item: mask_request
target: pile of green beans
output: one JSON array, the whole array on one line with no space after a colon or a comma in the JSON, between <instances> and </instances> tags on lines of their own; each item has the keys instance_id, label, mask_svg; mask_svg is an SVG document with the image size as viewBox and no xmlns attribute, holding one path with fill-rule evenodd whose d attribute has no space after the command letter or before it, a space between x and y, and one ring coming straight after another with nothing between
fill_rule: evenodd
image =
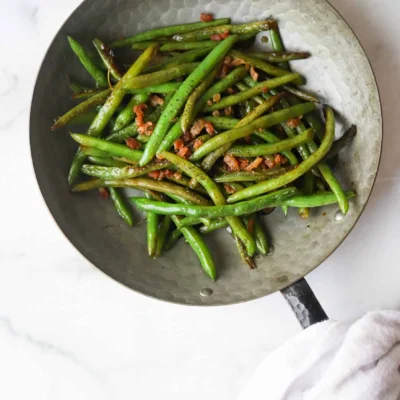
<instances>
[{"instance_id":1,"label":"pile of green beans","mask_svg":"<svg viewBox=\"0 0 400 400\"><path fill-rule=\"evenodd\" d=\"M217 267L202 236L221 229L229 229L242 261L252 269L257 267L253 255L268 256L269 240L263 226L263 209L280 208L287 216L289 209L297 209L302 219L310 218L313 208L335 204L345 215L349 209L349 201L357 196L354 191L344 190L331 168L343 148L350 146L357 130L354 125L339 139L335 141L335 116L332 107L324 106L322 115L319 97L298 87L306 82L301 75L292 71L290 63L309 58L311 53L285 50L277 21L270 19L234 25L229 18L214 19L209 14L201 16L203 21L152 29L108 44L98 38L92 39L93 49L87 49L75 38L67 37L72 51L92 79L92 84L75 82L67 75L67 85L72 90L71 99L80 102L55 120L51 130L74 126L79 133L69 132L71 139L79 145L68 176L72 192L77 193L97 189L102 197L109 198L117 213L128 226L137 227L133 207L146 215L148 256L156 258L180 245L178 241L182 236L198 257L204 273L213 280L217 280ZM268 31L273 52L261 48L251 52L242 50L262 31ZM142 52L130 66L124 58L128 56L119 52L123 46ZM133 188L143 193L127 200L123 188ZM86 132L79 129L87 123Z\"/></svg>"}]
</instances>

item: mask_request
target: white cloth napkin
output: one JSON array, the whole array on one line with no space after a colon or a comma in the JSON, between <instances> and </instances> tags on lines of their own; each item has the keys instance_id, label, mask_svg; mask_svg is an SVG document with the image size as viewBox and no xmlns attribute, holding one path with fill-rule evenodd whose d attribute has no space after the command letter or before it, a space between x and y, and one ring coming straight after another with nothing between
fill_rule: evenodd
<instances>
[{"instance_id":1,"label":"white cloth napkin","mask_svg":"<svg viewBox=\"0 0 400 400\"><path fill-rule=\"evenodd\" d=\"M390 311L370 313L354 323L348 323L329 321L317 324L301 332L272 353L264 360L238 400L377 400L400 400L400 312Z\"/></svg>"}]
</instances>

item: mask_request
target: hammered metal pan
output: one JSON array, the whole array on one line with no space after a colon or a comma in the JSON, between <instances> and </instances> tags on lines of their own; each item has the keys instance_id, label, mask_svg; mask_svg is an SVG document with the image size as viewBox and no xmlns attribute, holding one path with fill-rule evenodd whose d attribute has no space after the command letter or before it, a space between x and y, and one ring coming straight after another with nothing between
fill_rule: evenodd
<instances>
[{"instance_id":1,"label":"hammered metal pan","mask_svg":"<svg viewBox=\"0 0 400 400\"><path fill-rule=\"evenodd\" d=\"M86 0L70 16L55 37L44 59L37 80L32 101L30 121L30 138L33 163L38 183L48 208L64 234L87 259L107 275L136 291L158 299L189 305L226 305L251 300L282 289L304 327L326 317L303 277L319 265L334 251L350 232L364 208L372 190L379 163L382 141L382 125L379 95L371 67L357 39L347 24L329 3L323 0L204 0ZM337 135L346 126L355 122L360 130L353 144L340 155L338 173L343 184L355 190L358 195L345 218L339 218L337 206L332 206L313 212L309 220L303 221L293 209L286 218L278 210L264 218L273 247L272 255L257 260L258 269L251 271L242 264L228 232L219 232L207 238L216 258L219 276L214 284L202 273L195 255L182 240L173 251L156 260L148 258L146 247L145 223L129 229L116 215L111 203L103 201L95 194L76 195L69 192L66 177L76 147L65 131L50 132L49 128L55 116L60 115L72 106L65 78L67 72L81 81L89 79L69 50L65 35L70 34L89 46L93 38L99 37L106 41L158 26L199 20L200 12L213 12L217 17L230 16L234 22L258 20L272 16L278 20L285 43L289 49L311 51L313 58L295 63L295 69L307 77L307 87L336 109L339 121Z\"/></svg>"}]
</instances>

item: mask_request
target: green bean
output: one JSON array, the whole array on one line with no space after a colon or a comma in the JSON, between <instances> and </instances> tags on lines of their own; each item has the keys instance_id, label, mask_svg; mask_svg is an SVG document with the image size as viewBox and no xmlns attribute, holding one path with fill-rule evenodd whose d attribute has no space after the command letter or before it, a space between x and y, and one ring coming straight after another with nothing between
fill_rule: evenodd
<instances>
[{"instance_id":1,"label":"green bean","mask_svg":"<svg viewBox=\"0 0 400 400\"><path fill-rule=\"evenodd\" d=\"M107 87L108 85L106 74L102 70L98 68L89 56L84 48L76 41L71 37L67 35L67 38L71 48L78 58L81 63L87 71L94 79L98 87Z\"/></svg>"},{"instance_id":2,"label":"green bean","mask_svg":"<svg viewBox=\"0 0 400 400\"><path fill-rule=\"evenodd\" d=\"M289 119L303 115L312 110L315 109L315 104L310 102L311 103L304 103L300 105L293 106L284 110L280 110L262 117L247 125L227 131L216 136L205 143L197 150L193 154L191 158L194 162L202 158L217 148L225 144L246 136L260 129L264 129L280 123Z\"/></svg>"},{"instance_id":3,"label":"green bean","mask_svg":"<svg viewBox=\"0 0 400 400\"><path fill-rule=\"evenodd\" d=\"M269 32L272 48L275 51L283 52L285 50L280 34L278 25L274 26ZM290 60L287 60L282 62L278 65L283 69L288 70L290 70L290 67L288 62L286 62Z\"/></svg>"},{"instance_id":4,"label":"green bean","mask_svg":"<svg viewBox=\"0 0 400 400\"><path fill-rule=\"evenodd\" d=\"M101 89L87 89L79 92L75 92L70 98L75 100L78 99L89 98L95 95L102 93L104 90L104 88L99 88Z\"/></svg>"},{"instance_id":5,"label":"green bean","mask_svg":"<svg viewBox=\"0 0 400 400\"><path fill-rule=\"evenodd\" d=\"M208 27L191 32L179 35L180 34L175 35L174 39L178 41L196 41L200 40L209 39L212 35L219 34L223 34L229 32L231 35L236 34L254 34L262 31L271 29L272 27L276 25L276 21L272 20L264 20L266 21L255 22L239 25L233 25L225 24L217 26Z\"/></svg>"},{"instance_id":6,"label":"green bean","mask_svg":"<svg viewBox=\"0 0 400 400\"><path fill-rule=\"evenodd\" d=\"M206 225L201 226L199 229L200 233L205 234L210 233L221 228L227 227L229 225L226 219L214 219L216 220L212 220L210 224L208 226Z\"/></svg>"},{"instance_id":7,"label":"green bean","mask_svg":"<svg viewBox=\"0 0 400 400\"><path fill-rule=\"evenodd\" d=\"M268 253L269 247L267 238L263 230L257 214L251 214L243 218L246 226L249 231L250 224L252 224L252 232L257 248L258 252L263 255L267 255Z\"/></svg>"},{"instance_id":8,"label":"green bean","mask_svg":"<svg viewBox=\"0 0 400 400\"><path fill-rule=\"evenodd\" d=\"M86 164L82 165L82 173L93 177L97 177L103 179L120 179L133 178L147 174L153 171L156 171L170 167L171 163L165 160L161 160L147 165L143 167L127 166L126 165L120 168L116 167L112 167L91 165Z\"/></svg>"},{"instance_id":9,"label":"green bean","mask_svg":"<svg viewBox=\"0 0 400 400\"><path fill-rule=\"evenodd\" d=\"M156 257L162 256L161 255L164 250L167 238L168 235L171 227L172 221L171 217L169 216L165 216L162 221L160 226L156 250Z\"/></svg>"},{"instance_id":10,"label":"green bean","mask_svg":"<svg viewBox=\"0 0 400 400\"><path fill-rule=\"evenodd\" d=\"M149 94L142 93L144 94L140 94L134 95L128 103L118 115L115 122L113 132L119 131L128 125L133 119L135 115L133 109L137 105L146 103L149 98Z\"/></svg>"},{"instance_id":11,"label":"green bean","mask_svg":"<svg viewBox=\"0 0 400 400\"><path fill-rule=\"evenodd\" d=\"M172 81L173 80L180 77L191 74L194 71L199 67L200 63L196 62L190 63L182 64L178 66L147 74L138 76L127 84L123 86L123 89L129 91L146 88L153 85L157 85ZM182 83L178 89L179 91L182 86Z\"/></svg>"},{"instance_id":12,"label":"green bean","mask_svg":"<svg viewBox=\"0 0 400 400\"><path fill-rule=\"evenodd\" d=\"M183 110L181 118L181 124L182 132L186 132L189 128L189 127L193 122L197 115L197 108L196 106L199 99L209 87L215 79L221 68L220 62L218 63L209 74L204 79L193 91L189 96Z\"/></svg>"},{"instance_id":13,"label":"green bean","mask_svg":"<svg viewBox=\"0 0 400 400\"><path fill-rule=\"evenodd\" d=\"M72 162L71 165L68 175L68 183L71 185L79 174L81 169L81 167L86 158L86 156L79 148L77 152L76 152Z\"/></svg>"},{"instance_id":14,"label":"green bean","mask_svg":"<svg viewBox=\"0 0 400 400\"><path fill-rule=\"evenodd\" d=\"M232 57L241 59L255 68L259 69L269 75L277 77L286 75L291 73L285 70L254 57L252 57L244 53L240 52L236 50L233 50L229 53ZM304 82L303 78L299 74L293 82L298 85L302 85Z\"/></svg>"},{"instance_id":15,"label":"green bean","mask_svg":"<svg viewBox=\"0 0 400 400\"><path fill-rule=\"evenodd\" d=\"M262 132L258 131L253 133L265 141L272 144L275 143L279 142L280 140L275 134L267 130L263 130ZM281 153L288 159L290 165L297 165L298 161L296 156L294 155L292 151L288 150Z\"/></svg>"},{"instance_id":16,"label":"green bean","mask_svg":"<svg viewBox=\"0 0 400 400\"><path fill-rule=\"evenodd\" d=\"M246 182L256 182L261 181L283 175L288 172L293 170L293 166L288 167L276 167L265 170L259 172L251 171L246 171L232 172L220 175L214 177L214 181L218 183Z\"/></svg>"},{"instance_id":17,"label":"green bean","mask_svg":"<svg viewBox=\"0 0 400 400\"><path fill-rule=\"evenodd\" d=\"M250 145L236 145L232 147L227 153L235 156L246 157L253 157L269 155L277 153L280 153L285 150L289 150L301 144L307 143L313 139L314 134L314 130L311 128L298 135L293 138L286 139L276 143L272 144Z\"/></svg>"},{"instance_id":18,"label":"green bean","mask_svg":"<svg viewBox=\"0 0 400 400\"><path fill-rule=\"evenodd\" d=\"M288 199L284 199L283 203L291 207L308 207L306 208L319 207L337 203L337 199L335 194L331 192L322 192L324 193L319 193L311 195L305 196L298 195ZM345 194L346 198L349 199L356 197L356 193L350 191L346 191Z\"/></svg>"},{"instance_id":19,"label":"green bean","mask_svg":"<svg viewBox=\"0 0 400 400\"><path fill-rule=\"evenodd\" d=\"M160 155L173 163L190 177L195 179L204 187L215 204L220 205L227 204L224 196L217 185L206 173L196 166L188 161L174 154L164 151ZM247 251L250 255L253 255L255 251L255 244L253 239L243 225L239 218L229 217L227 220L231 227L233 232L242 240L246 247Z\"/></svg>"},{"instance_id":20,"label":"green bean","mask_svg":"<svg viewBox=\"0 0 400 400\"><path fill-rule=\"evenodd\" d=\"M144 165L151 161L165 136L172 120L177 116L192 91L208 74L225 55L238 39L237 35L233 35L224 40L216 47L208 55L200 64L187 78L179 88L162 114L155 128L145 149L144 154L140 162L140 165Z\"/></svg>"},{"instance_id":21,"label":"green bean","mask_svg":"<svg viewBox=\"0 0 400 400\"><path fill-rule=\"evenodd\" d=\"M79 83L72 80L68 74L66 74L66 77L68 86L73 93L77 93L89 90L93 90L92 89Z\"/></svg>"},{"instance_id":22,"label":"green bean","mask_svg":"<svg viewBox=\"0 0 400 400\"><path fill-rule=\"evenodd\" d=\"M179 82L168 82L163 84L148 86L141 89L129 90L128 92L133 94L148 93L159 93L164 94L169 93L173 93L180 87L181 83Z\"/></svg>"},{"instance_id":23,"label":"green bean","mask_svg":"<svg viewBox=\"0 0 400 400\"><path fill-rule=\"evenodd\" d=\"M90 190L101 187L127 187L137 189L143 189L152 190L163 193L181 196L183 198L190 201L194 204L201 205L208 205L209 201L199 194L175 184L168 182L145 178L134 178L130 179L94 179L74 185L72 189L73 192L78 192Z\"/></svg>"},{"instance_id":24,"label":"green bean","mask_svg":"<svg viewBox=\"0 0 400 400\"><path fill-rule=\"evenodd\" d=\"M207 194L207 192L202 186L198 185L192 188L190 186L190 179L184 176L183 175L179 177L174 174L175 175L168 176L166 177L167 179L180 185L192 189L197 192L204 194Z\"/></svg>"},{"instance_id":25,"label":"green bean","mask_svg":"<svg viewBox=\"0 0 400 400\"><path fill-rule=\"evenodd\" d=\"M233 194L227 199L228 203L232 203L268 192L276 189L288 184L303 175L319 162L321 161L328 152L333 142L335 130L335 126L333 110L326 106L326 113L327 117L326 124L326 132L320 147L295 169L279 177L255 184L255 185Z\"/></svg>"},{"instance_id":26,"label":"green bean","mask_svg":"<svg viewBox=\"0 0 400 400\"><path fill-rule=\"evenodd\" d=\"M331 160L338 155L338 153L352 142L357 133L357 127L353 124L339 139L334 141L331 148L329 152L324 159L325 162Z\"/></svg>"},{"instance_id":27,"label":"green bean","mask_svg":"<svg viewBox=\"0 0 400 400\"><path fill-rule=\"evenodd\" d=\"M276 51L271 52L249 52L249 56L258 58L261 60L274 63L284 63L289 61L300 60L305 59L310 57L310 53L306 52L296 52Z\"/></svg>"},{"instance_id":28,"label":"green bean","mask_svg":"<svg viewBox=\"0 0 400 400\"><path fill-rule=\"evenodd\" d=\"M115 48L128 46L134 43L146 41L175 35L176 34L181 34L193 31L207 27L217 26L224 24L229 24L230 20L229 18L222 18L220 19L216 19L210 22L200 22L177 25L153 29L119 40L112 42L108 47Z\"/></svg>"},{"instance_id":29,"label":"green bean","mask_svg":"<svg viewBox=\"0 0 400 400\"><path fill-rule=\"evenodd\" d=\"M88 158L90 162L91 162L96 165L110 167L116 167L120 168L125 167L128 165L126 163L110 158L106 157L90 156ZM84 166L83 164L82 169Z\"/></svg>"},{"instance_id":30,"label":"green bean","mask_svg":"<svg viewBox=\"0 0 400 400\"><path fill-rule=\"evenodd\" d=\"M85 112L87 113L77 115L73 118L67 123L67 126L75 126L85 124L85 125L90 124L95 117L96 117L97 113L93 112Z\"/></svg>"},{"instance_id":31,"label":"green bean","mask_svg":"<svg viewBox=\"0 0 400 400\"><path fill-rule=\"evenodd\" d=\"M256 269L256 266L253 259L247 252L243 242L242 242L238 236L234 235L235 243L236 243L239 254L243 261L248 265L250 269Z\"/></svg>"},{"instance_id":32,"label":"green bean","mask_svg":"<svg viewBox=\"0 0 400 400\"><path fill-rule=\"evenodd\" d=\"M218 218L237 217L250 214L261 210L272 205L279 203L288 197L292 196L299 191L295 188L291 187L282 189L253 199L234 204L227 205L205 206L182 204L174 204L163 202L153 201L138 197L133 197L129 199L137 206L139 210L147 212L152 212L163 215L182 215L196 217L196 218L203 217L214 219ZM184 220L180 221L182 225Z\"/></svg>"},{"instance_id":33,"label":"green bean","mask_svg":"<svg viewBox=\"0 0 400 400\"><path fill-rule=\"evenodd\" d=\"M305 116L305 120L309 125L309 126L313 128L315 132L318 139L321 140L324 134L324 125L319 114L318 110L317 110L310 113Z\"/></svg>"},{"instance_id":34,"label":"green bean","mask_svg":"<svg viewBox=\"0 0 400 400\"><path fill-rule=\"evenodd\" d=\"M271 79L261 82L253 87L247 90L233 95L227 96L221 99L218 103L214 103L213 105L205 107L203 110L207 112L213 111L221 109L244 102L245 100L250 99L259 94L263 92L280 86L286 83L294 81L299 75L295 73Z\"/></svg>"},{"instance_id":35,"label":"green bean","mask_svg":"<svg viewBox=\"0 0 400 400\"><path fill-rule=\"evenodd\" d=\"M147 48L151 45L156 43L160 44L160 51L164 52L175 51L186 51L204 49L208 49L210 50L217 46L218 42L209 40L211 41L193 42L164 41L158 42L155 41L135 43L131 46L133 50L143 50Z\"/></svg>"},{"instance_id":36,"label":"green bean","mask_svg":"<svg viewBox=\"0 0 400 400\"><path fill-rule=\"evenodd\" d=\"M199 112L210 99L216 94L221 93L231 86L235 83L243 79L247 72L244 66L242 66L234 70L215 84L209 89L204 94L199 100L196 106L196 112ZM179 138L182 133L180 120L178 120L172 127L167 134L161 143L157 151L157 154L165 150L169 150L172 146L175 140Z\"/></svg>"},{"instance_id":37,"label":"green bean","mask_svg":"<svg viewBox=\"0 0 400 400\"><path fill-rule=\"evenodd\" d=\"M238 89L242 92L246 91L250 88L242 83L239 83L236 85ZM257 96L253 96L251 100L258 104L262 104L264 101L261 97ZM252 81L254 82L253 88L256 84L256 82ZM249 100L246 100L246 102L247 104ZM251 79L250 76L249 78ZM249 109L248 112L250 111Z\"/></svg>"},{"instance_id":38,"label":"green bean","mask_svg":"<svg viewBox=\"0 0 400 400\"><path fill-rule=\"evenodd\" d=\"M75 141L84 146L93 147L108 153L112 156L120 157L124 157L131 160L135 161L139 161L141 159L143 152L139 150L133 150L128 147L124 145L119 144L89 136L90 135L76 134L72 133L71 136Z\"/></svg>"},{"instance_id":39,"label":"green bean","mask_svg":"<svg viewBox=\"0 0 400 400\"><path fill-rule=\"evenodd\" d=\"M189 245L190 245L197 255L200 261L201 265L203 269L210 278L214 281L216 280L216 268L210 252L208 248L200 234L193 228L189 227L182 227L180 229ZM180 218L177 216L170 216L175 224L175 225L179 225Z\"/></svg>"},{"instance_id":40,"label":"green bean","mask_svg":"<svg viewBox=\"0 0 400 400\"><path fill-rule=\"evenodd\" d=\"M149 256L154 258L156 257L157 249L158 235L159 215L150 212L146 212L147 226L147 238L148 252ZM145 193L146 198L152 199L152 195L148 193Z\"/></svg>"},{"instance_id":41,"label":"green bean","mask_svg":"<svg viewBox=\"0 0 400 400\"><path fill-rule=\"evenodd\" d=\"M92 147L82 146L80 146L80 148L81 152L85 154L87 156L93 156L107 158L111 157L112 156L108 153Z\"/></svg>"},{"instance_id":42,"label":"green bean","mask_svg":"<svg viewBox=\"0 0 400 400\"><path fill-rule=\"evenodd\" d=\"M233 128L234 126L238 124L240 120L239 120L235 118L223 116L202 116L201 118L207 121L212 123L215 128L223 130L228 130Z\"/></svg>"},{"instance_id":43,"label":"green bean","mask_svg":"<svg viewBox=\"0 0 400 400\"><path fill-rule=\"evenodd\" d=\"M123 75L121 68L115 60L113 52L100 40L96 38L93 40L93 44L97 51L100 57L107 69L111 74L117 81L121 79Z\"/></svg>"},{"instance_id":44,"label":"green bean","mask_svg":"<svg viewBox=\"0 0 400 400\"><path fill-rule=\"evenodd\" d=\"M300 99L306 102L312 101L313 102L320 103L320 101L316 96L312 94L288 85L283 85L283 88L288 92Z\"/></svg>"},{"instance_id":45,"label":"green bean","mask_svg":"<svg viewBox=\"0 0 400 400\"><path fill-rule=\"evenodd\" d=\"M132 212L125 202L123 196L119 193L118 189L110 187L108 189L115 208L117 212L120 216L129 226L133 226L133 217Z\"/></svg>"},{"instance_id":46,"label":"green bean","mask_svg":"<svg viewBox=\"0 0 400 400\"><path fill-rule=\"evenodd\" d=\"M177 229L176 229L172 231L172 232L169 236L164 246L164 251L168 251L173 248L173 247L182 235L182 234L181 230Z\"/></svg>"},{"instance_id":47,"label":"green bean","mask_svg":"<svg viewBox=\"0 0 400 400\"><path fill-rule=\"evenodd\" d=\"M148 67L145 72L148 73L158 71L164 69L178 66L184 63L189 63L193 62L209 53L210 50L207 48L202 47L202 48L193 50L180 54L165 61Z\"/></svg>"},{"instance_id":48,"label":"green bean","mask_svg":"<svg viewBox=\"0 0 400 400\"><path fill-rule=\"evenodd\" d=\"M93 96L81 103L74 107L65 114L57 119L53 125L52 124L51 131L62 127L69 123L73 119L78 115L80 115L86 112L91 108L104 103L111 92L111 89L107 89Z\"/></svg>"},{"instance_id":49,"label":"green bean","mask_svg":"<svg viewBox=\"0 0 400 400\"><path fill-rule=\"evenodd\" d=\"M304 175L304 180L302 190L303 194L307 195L311 195L314 193L315 181L315 175L310 171ZM303 208L299 208L298 213L301 218L306 219L309 217L310 212L309 208L305 207L301 207Z\"/></svg>"}]
</instances>

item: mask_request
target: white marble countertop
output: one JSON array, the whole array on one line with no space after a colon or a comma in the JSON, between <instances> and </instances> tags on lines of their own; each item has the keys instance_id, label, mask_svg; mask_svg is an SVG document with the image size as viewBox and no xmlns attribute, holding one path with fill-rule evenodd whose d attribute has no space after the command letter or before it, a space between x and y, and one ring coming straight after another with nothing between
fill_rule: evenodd
<instances>
[{"instance_id":1,"label":"white marble countertop","mask_svg":"<svg viewBox=\"0 0 400 400\"><path fill-rule=\"evenodd\" d=\"M230 307L198 308L167 304L134 293L111 280L89 264L69 243L54 223L40 195L31 166L28 133L28 117L33 86L42 57L55 32L81 0L0 0L0 46L2 57L0 63L0 130L2 142L0 148L1 182L0 277L0 399L60 400L65 399L152 399L199 400L204 398L226 400L234 399L265 355L300 329L293 314L279 293L251 302ZM400 147L397 119L400 88L399 72L400 2L392 0L331 0L359 37L375 71L382 97L385 129L383 159L373 195L359 223L342 246L307 279L329 316L336 319L354 318L371 309L400 308L400 229L400 173L398 159Z\"/></svg>"}]
</instances>

